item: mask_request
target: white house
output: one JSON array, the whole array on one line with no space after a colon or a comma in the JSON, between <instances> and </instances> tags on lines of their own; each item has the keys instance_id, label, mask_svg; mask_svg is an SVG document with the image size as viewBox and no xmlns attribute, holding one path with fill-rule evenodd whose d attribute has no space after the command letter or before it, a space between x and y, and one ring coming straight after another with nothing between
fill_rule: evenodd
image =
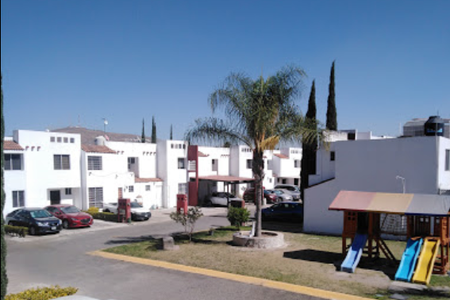
<instances>
[{"instance_id":1,"label":"white house","mask_svg":"<svg viewBox=\"0 0 450 300\"><path fill-rule=\"evenodd\" d=\"M188 157L188 146L186 142L173 140L158 140L156 145L150 142L142 143L137 135L110 133L77 127L70 127L50 132L19 130L14 132L14 136L4 140L5 166L5 185L6 197L5 214L18 207L29 206L43 207L47 205L61 203L72 204L82 209L86 209L93 206L101 208L106 202L116 202L118 198L129 198L142 203L145 208L175 207L177 202L177 194L189 194L188 185L195 181L196 199L201 199L215 191L229 191L242 197L243 193L253 183L252 166L252 151L246 146L234 146L230 148L189 146L195 148L194 160ZM279 150L264 152L265 170L264 186L269 189L279 182L298 183L300 171L301 148L287 148ZM189 203L196 205L197 201Z\"/></svg>"},{"instance_id":2,"label":"white house","mask_svg":"<svg viewBox=\"0 0 450 300\"><path fill-rule=\"evenodd\" d=\"M310 181L317 183L305 190L304 231L337 234L341 234L343 223L342 212L328 211L329 206L340 190L346 190L376 192L401 193L404 188L407 193L441 194L450 192L450 139L443 137L423 137L340 141L332 142L328 150L322 149L318 152L317 167L317 174L310 177Z\"/></svg>"},{"instance_id":3,"label":"white house","mask_svg":"<svg viewBox=\"0 0 450 300\"><path fill-rule=\"evenodd\" d=\"M13 132L13 138L6 140L5 145L10 145L4 148L5 162L10 165L5 166L4 181L6 198L4 211L5 215L17 207L25 206L32 207L41 207L56 203L67 203L81 205L81 200L80 159L80 136L74 134L19 130Z\"/></svg>"}]
</instances>

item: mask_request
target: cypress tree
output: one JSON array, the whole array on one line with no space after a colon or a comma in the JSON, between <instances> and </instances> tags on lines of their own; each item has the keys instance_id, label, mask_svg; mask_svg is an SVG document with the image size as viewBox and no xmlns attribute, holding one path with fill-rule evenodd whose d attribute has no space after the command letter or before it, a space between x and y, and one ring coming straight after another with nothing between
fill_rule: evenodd
<instances>
[{"instance_id":1,"label":"cypress tree","mask_svg":"<svg viewBox=\"0 0 450 300\"><path fill-rule=\"evenodd\" d=\"M156 143L157 142L156 129L156 125L154 115L152 118L152 135L151 139L152 143Z\"/></svg>"},{"instance_id":2,"label":"cypress tree","mask_svg":"<svg viewBox=\"0 0 450 300\"><path fill-rule=\"evenodd\" d=\"M303 138L302 143L303 152L302 150L301 173L300 172L301 179L301 183L300 187L302 199L305 200L304 193L305 188L309 187L309 174L316 174L316 158L317 138L308 143ZM310 94L308 104L308 109L306 114L306 118L308 126L317 130L316 112L315 89L315 81L313 80Z\"/></svg>"},{"instance_id":3,"label":"cypress tree","mask_svg":"<svg viewBox=\"0 0 450 300\"><path fill-rule=\"evenodd\" d=\"M145 123L143 118L142 123L142 131L141 138L141 142L144 143L146 142L145 135Z\"/></svg>"},{"instance_id":4,"label":"cypress tree","mask_svg":"<svg viewBox=\"0 0 450 300\"><path fill-rule=\"evenodd\" d=\"M2 177L1 184L1 214L0 212L1 218L1 299L4 299L7 291L8 278L6 272L6 253L7 253L5 237L4 224L3 211L5 203L4 180L4 156L3 152L4 132L5 128L3 112L3 98L2 81L2 77L0 74L1 103L1 154L0 152L1 158L1 179Z\"/></svg>"},{"instance_id":5,"label":"cypress tree","mask_svg":"<svg viewBox=\"0 0 450 300\"><path fill-rule=\"evenodd\" d=\"M335 75L334 77L335 69L335 61L333 61L330 74L329 93L327 104L326 125L326 129L336 131L338 127L337 122L337 115L335 99Z\"/></svg>"},{"instance_id":6,"label":"cypress tree","mask_svg":"<svg viewBox=\"0 0 450 300\"><path fill-rule=\"evenodd\" d=\"M173 140L173 128L171 123L170 132L170 140Z\"/></svg>"}]
</instances>

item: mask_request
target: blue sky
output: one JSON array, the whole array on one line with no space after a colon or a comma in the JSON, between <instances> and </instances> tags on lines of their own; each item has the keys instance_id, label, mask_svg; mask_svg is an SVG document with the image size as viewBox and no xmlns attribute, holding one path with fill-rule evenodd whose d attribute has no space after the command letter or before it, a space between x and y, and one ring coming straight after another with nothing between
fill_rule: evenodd
<instances>
[{"instance_id":1,"label":"blue sky","mask_svg":"<svg viewBox=\"0 0 450 300\"><path fill-rule=\"evenodd\" d=\"M295 64L303 68L308 76L305 80L303 94L297 101L305 114L312 80L316 79L317 118L324 123L331 63L336 60L336 98L339 129L356 129L382 135L398 135L400 125L414 117L427 117L439 112L442 117L450 118L450 1L401 1L299 1L169 1L120 1L108 0L46 1L1 0L1 69L3 77L4 112L7 136L15 129L44 130L77 125L93 129L103 129L103 118L108 119L107 131L140 134L144 117L148 136L151 132L151 117L155 116L159 138L168 138L171 124L174 129L174 138L182 138L186 128L192 125L195 119L212 115L207 100L208 95L232 72L244 72L255 79L260 75L269 76L287 64Z\"/></svg>"}]
</instances>

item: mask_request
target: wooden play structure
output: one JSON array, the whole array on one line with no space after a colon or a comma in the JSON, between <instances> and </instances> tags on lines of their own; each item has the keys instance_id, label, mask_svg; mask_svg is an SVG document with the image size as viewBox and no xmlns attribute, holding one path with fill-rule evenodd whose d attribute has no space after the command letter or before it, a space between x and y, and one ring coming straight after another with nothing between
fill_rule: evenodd
<instances>
[{"instance_id":1,"label":"wooden play structure","mask_svg":"<svg viewBox=\"0 0 450 300\"><path fill-rule=\"evenodd\" d=\"M398 262L382 238L382 234L391 235L404 235L408 240L423 238L428 246L433 245L432 249L427 250L423 247L421 259L427 259L428 264L424 264L415 268L421 268L420 272L416 269L417 274L424 273L428 280L431 273L444 274L449 270L450 220L450 197L435 195L379 193L347 191L340 191L328 209L344 211L344 220L342 236L342 253L348 257L353 250L355 256L365 253L369 258L379 257L381 253L392 262ZM359 256L349 262L345 259L344 263L349 264L346 269L354 269L359 261ZM360 236L364 236L364 245L355 249L354 241ZM356 264L351 268L351 264Z\"/></svg>"}]
</instances>

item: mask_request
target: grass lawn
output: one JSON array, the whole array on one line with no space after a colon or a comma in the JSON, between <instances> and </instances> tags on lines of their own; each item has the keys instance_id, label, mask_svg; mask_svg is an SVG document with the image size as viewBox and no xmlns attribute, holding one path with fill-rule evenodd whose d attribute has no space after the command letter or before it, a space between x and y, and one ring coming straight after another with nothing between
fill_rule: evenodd
<instances>
[{"instance_id":1,"label":"grass lawn","mask_svg":"<svg viewBox=\"0 0 450 300\"><path fill-rule=\"evenodd\" d=\"M174 236L176 244L180 246L179 251L160 251L160 240L151 240L105 249L104 251L113 253L165 261L173 263L268 279L344 293L374 298L382 293L387 298L387 289L396 272L397 266L392 264L383 256L375 261L363 257L355 273L351 274L336 271L343 259L341 252L341 238L337 237L306 234L292 230L284 231L285 239L287 246L279 249L265 250L258 250L231 246L232 234L237 230L233 227L223 227L215 230L213 236L206 232L200 232L195 234L190 244L185 236ZM405 247L405 242L393 241L385 241L397 259L400 259ZM450 287L450 276L433 276L431 285ZM427 299L426 296L415 296L409 299Z\"/></svg>"}]
</instances>

